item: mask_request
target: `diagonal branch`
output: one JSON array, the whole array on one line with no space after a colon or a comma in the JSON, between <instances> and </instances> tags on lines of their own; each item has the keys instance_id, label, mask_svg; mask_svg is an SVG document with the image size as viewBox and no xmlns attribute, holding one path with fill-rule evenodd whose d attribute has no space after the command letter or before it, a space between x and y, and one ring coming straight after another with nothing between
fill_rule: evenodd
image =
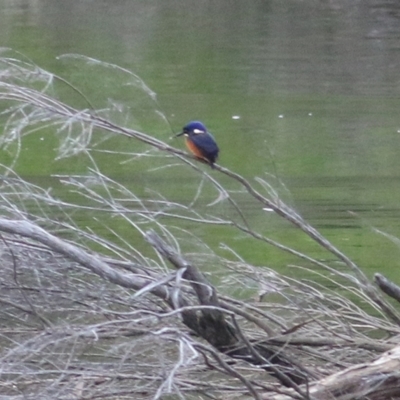
<instances>
[{"instance_id":1,"label":"diagonal branch","mask_svg":"<svg viewBox=\"0 0 400 400\"><path fill-rule=\"evenodd\" d=\"M170 246L163 241L153 230L146 233L147 240L161 255L167 259L178 269L184 269L183 277L189 281L197 296L199 303L207 307L201 310L201 315L198 316L197 333L220 351L233 358L245 360L250 363L261 367L279 380L283 385L292 387L299 391L298 385L307 382L309 377L309 372L300 365L292 362L282 349L274 346L260 345L253 346L243 335L240 331L238 325L234 326L226 320L225 314L233 314L223 309L218 297L216 289L210 284L199 270L188 262Z\"/></svg>"}]
</instances>

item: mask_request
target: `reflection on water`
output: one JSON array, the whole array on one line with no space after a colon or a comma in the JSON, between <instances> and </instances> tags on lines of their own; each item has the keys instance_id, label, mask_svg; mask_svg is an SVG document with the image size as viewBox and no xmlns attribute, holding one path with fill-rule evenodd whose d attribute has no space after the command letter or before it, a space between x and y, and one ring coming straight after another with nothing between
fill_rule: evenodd
<instances>
[{"instance_id":1,"label":"reflection on water","mask_svg":"<svg viewBox=\"0 0 400 400\"><path fill-rule=\"evenodd\" d=\"M359 251L352 254L371 267L388 268L380 262L381 254L370 228L374 226L400 237L398 220L400 199L398 187L400 125L399 116L400 54L398 47L400 32L400 5L393 1L371 1L355 2L340 0L306 2L271 0L214 2L178 0L166 2L98 1L37 1L33 2L0 0L0 33L4 45L22 52L39 64L69 79L101 108L114 104L124 111L116 116L118 122L142 129L168 141L172 131L178 131L187 120L199 119L204 121L216 137L221 148L220 163L248 177L275 174L289 189L282 193L304 217L330 237L342 244L348 239ZM158 95L158 103L147 101L113 71L94 72L94 67L58 61L54 57L64 53L78 53L118 64L137 73ZM36 158L30 149L24 153L18 166L20 174L32 177L46 173L85 172L87 165L81 161L55 163L51 157ZM157 185L161 192L176 191L177 177L164 170L157 177L140 172L140 190ZM129 163L99 161L104 172L124 182L137 184L137 172L129 169ZM43 155L53 151L55 141L46 139L35 144ZM127 141L117 139L112 142L113 150L127 150ZM392 267L397 264L397 247L391 246L392 259L386 260ZM74 104L80 104L77 95L61 92ZM161 110L171 125L171 129L156 112ZM179 175L179 183L185 182L185 178ZM155 179L151 185L146 179Z\"/></svg>"}]
</instances>

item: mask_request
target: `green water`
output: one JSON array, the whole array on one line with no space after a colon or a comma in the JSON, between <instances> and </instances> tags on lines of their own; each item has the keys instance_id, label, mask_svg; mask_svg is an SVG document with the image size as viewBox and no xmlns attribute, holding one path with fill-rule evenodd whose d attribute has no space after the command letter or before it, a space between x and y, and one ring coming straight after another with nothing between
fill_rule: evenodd
<instances>
[{"instance_id":1,"label":"green water","mask_svg":"<svg viewBox=\"0 0 400 400\"><path fill-rule=\"evenodd\" d=\"M114 121L141 130L183 149L183 143L169 138L189 120L201 119L214 134L221 149L220 164L251 179L256 176L269 180L281 197L336 245L350 256L370 275L377 270L395 279L400 252L397 243L373 232L373 227L399 238L400 193L398 182L400 169L399 66L398 38L400 33L397 5L378 1L353 2L303 1L168 1L43 1L29 2L0 0L0 28L1 46L13 48L42 67L67 79L84 92L96 108L116 107L110 114ZM170 200L189 204L195 196L201 178L183 165L160 169L165 163L178 164L177 160L155 156L138 162L130 157L101 153L97 150L132 152L147 150L146 146L121 137L114 137L98 144L95 155L102 172L147 199L156 191ZM46 188L51 186L55 194L66 201L81 201L49 175L66 174L85 174L92 163L82 154L55 161L62 135L56 136L50 129L25 138L16 168L25 179ZM191 230L218 252L221 243L231 246L249 262L280 269L293 262L293 258L263 244L256 244L243 234L225 226L206 227L186 222L180 227ZM261 233L320 258L328 257L306 238L277 217L261 211L259 205L244 195L237 195L237 200L251 225ZM118 65L136 73L157 95L156 103L143 88L132 85L132 75L101 65L89 64L80 59L57 56L70 53L83 55ZM207 208L218 194L206 185L204 194L195 205L209 214L241 220L226 202ZM78 213L74 216L82 226L92 225L106 234L106 224L129 236L131 241L140 240L127 224L110 219L99 224L93 222L94 213ZM76 108L87 108L85 101L62 83L55 83L55 93ZM235 190L238 186L213 173L223 183ZM10 153L0 152L2 163L9 163ZM98 142L105 137L99 132L93 139Z\"/></svg>"}]
</instances>

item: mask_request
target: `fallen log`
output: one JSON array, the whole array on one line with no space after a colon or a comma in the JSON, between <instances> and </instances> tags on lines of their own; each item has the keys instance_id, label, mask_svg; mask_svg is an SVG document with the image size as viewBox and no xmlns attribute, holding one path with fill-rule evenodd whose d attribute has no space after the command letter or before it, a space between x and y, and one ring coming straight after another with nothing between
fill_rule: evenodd
<instances>
[{"instance_id":1,"label":"fallen log","mask_svg":"<svg viewBox=\"0 0 400 400\"><path fill-rule=\"evenodd\" d=\"M400 399L400 345L384 353L377 359L370 363L366 363L355 365L310 384L308 388L308 395L311 400L341 400L360 399L377 400ZM260 397L266 400L292 400L295 392L291 390L285 394L273 395L270 394Z\"/></svg>"}]
</instances>

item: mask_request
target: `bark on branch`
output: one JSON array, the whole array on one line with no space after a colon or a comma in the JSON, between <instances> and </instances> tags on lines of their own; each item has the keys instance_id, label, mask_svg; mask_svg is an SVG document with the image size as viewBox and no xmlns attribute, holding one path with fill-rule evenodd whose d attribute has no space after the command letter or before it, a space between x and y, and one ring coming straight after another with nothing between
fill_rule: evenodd
<instances>
[{"instance_id":1,"label":"bark on branch","mask_svg":"<svg viewBox=\"0 0 400 400\"><path fill-rule=\"evenodd\" d=\"M46 246L55 252L61 254L85 267L94 273L112 283L131 289L140 290L147 286L151 286L155 282L150 278L144 278L143 275L123 273L111 267L98 256L90 253L51 234L35 224L25 220L11 220L0 217L0 231L12 234L16 234L36 241ZM152 287L149 291L158 297L170 303L171 294L167 288L161 285Z\"/></svg>"},{"instance_id":2,"label":"bark on branch","mask_svg":"<svg viewBox=\"0 0 400 400\"><path fill-rule=\"evenodd\" d=\"M390 281L385 277L382 275L378 273L377 272L374 276L375 281L381 290L386 294L399 302L400 302L400 287L394 283Z\"/></svg>"},{"instance_id":3,"label":"bark on branch","mask_svg":"<svg viewBox=\"0 0 400 400\"><path fill-rule=\"evenodd\" d=\"M200 305L209 306L197 314L194 325L192 313L189 321L183 316L184 322L199 335L205 339L217 349L233 358L245 360L254 365L258 365L280 380L283 385L298 389L297 385L305 383L312 377L311 373L288 357L281 348L261 343L251 344L242 334L237 324L233 326L226 318L227 313L219 301L216 290L207 280L199 270L188 262L170 246L163 241L153 230L146 234L147 241L164 257L168 260L178 269L185 269L183 277L189 281L196 295Z\"/></svg>"},{"instance_id":4,"label":"bark on branch","mask_svg":"<svg viewBox=\"0 0 400 400\"><path fill-rule=\"evenodd\" d=\"M344 400L357 399L380 400L396 399L400 398L400 345L391 350L382 354L378 359L369 364L362 364L356 365L334 374L310 385L308 394L310 399L317 400ZM272 395L264 396L263 399L267 400L293 400L294 391L291 395Z\"/></svg>"}]
</instances>

